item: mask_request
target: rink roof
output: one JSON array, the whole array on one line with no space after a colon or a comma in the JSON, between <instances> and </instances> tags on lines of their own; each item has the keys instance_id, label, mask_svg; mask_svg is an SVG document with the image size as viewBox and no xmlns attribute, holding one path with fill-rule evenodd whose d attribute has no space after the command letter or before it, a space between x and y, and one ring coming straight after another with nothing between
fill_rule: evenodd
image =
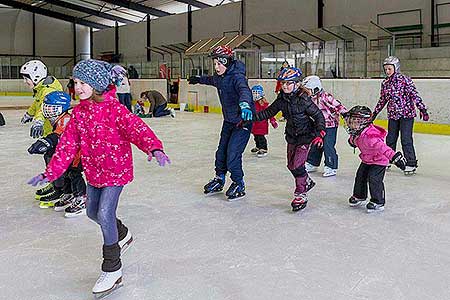
<instances>
[{"instance_id":1,"label":"rink roof","mask_svg":"<svg viewBox=\"0 0 450 300\"><path fill-rule=\"evenodd\" d=\"M114 26L117 21L119 26L125 24L136 23L144 20L149 15L152 19L187 12L190 4L192 10L196 10L241 1L239 0L139 0L106 0L102 1L94 0L73 0L69 1L65 0L0 0L1 4L47 16L99 29L103 29Z\"/></svg>"}]
</instances>

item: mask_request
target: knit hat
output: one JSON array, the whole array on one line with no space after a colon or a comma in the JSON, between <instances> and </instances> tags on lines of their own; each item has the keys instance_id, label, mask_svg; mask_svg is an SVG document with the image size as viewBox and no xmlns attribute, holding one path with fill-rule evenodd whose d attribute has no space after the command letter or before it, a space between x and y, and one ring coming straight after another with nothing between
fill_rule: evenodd
<instances>
[{"instance_id":1,"label":"knit hat","mask_svg":"<svg viewBox=\"0 0 450 300\"><path fill-rule=\"evenodd\" d=\"M88 84L94 89L99 92L103 92L107 90L108 86L113 83L113 84L118 85L122 81L123 77L126 73L126 70L122 67L118 65L114 66L106 62L91 59L81 61L73 68L73 78L76 78Z\"/></svg>"}]
</instances>

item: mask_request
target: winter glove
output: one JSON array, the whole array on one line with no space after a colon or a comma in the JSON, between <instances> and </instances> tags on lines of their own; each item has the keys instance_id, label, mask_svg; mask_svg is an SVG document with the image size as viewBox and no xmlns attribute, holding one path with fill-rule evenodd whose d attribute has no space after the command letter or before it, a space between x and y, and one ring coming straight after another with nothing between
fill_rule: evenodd
<instances>
[{"instance_id":1,"label":"winter glove","mask_svg":"<svg viewBox=\"0 0 450 300\"><path fill-rule=\"evenodd\" d=\"M188 83L191 84L199 84L200 82L200 76L190 76L188 79Z\"/></svg>"},{"instance_id":2,"label":"winter glove","mask_svg":"<svg viewBox=\"0 0 450 300\"><path fill-rule=\"evenodd\" d=\"M28 148L28 153L31 154L42 154L46 153L49 149L53 148L53 144L51 140L46 138L43 138L39 139Z\"/></svg>"},{"instance_id":3,"label":"winter glove","mask_svg":"<svg viewBox=\"0 0 450 300\"><path fill-rule=\"evenodd\" d=\"M30 136L33 138L38 138L42 136L43 135L44 127L44 122L41 120L36 120L32 125L30 129Z\"/></svg>"},{"instance_id":4,"label":"winter glove","mask_svg":"<svg viewBox=\"0 0 450 300\"><path fill-rule=\"evenodd\" d=\"M274 129L278 128L278 123L274 120L269 122L271 123L271 124Z\"/></svg>"},{"instance_id":5,"label":"winter glove","mask_svg":"<svg viewBox=\"0 0 450 300\"><path fill-rule=\"evenodd\" d=\"M42 185L48 183L49 181L45 176L44 174L40 174L30 179L27 183L33 186Z\"/></svg>"},{"instance_id":6,"label":"winter glove","mask_svg":"<svg viewBox=\"0 0 450 300\"><path fill-rule=\"evenodd\" d=\"M29 115L26 111L25 114L23 116L21 120L21 124L24 124L32 121L33 120L33 116Z\"/></svg>"},{"instance_id":7,"label":"winter glove","mask_svg":"<svg viewBox=\"0 0 450 300\"><path fill-rule=\"evenodd\" d=\"M429 115L426 109L424 109L420 111L420 119L422 119L424 121L428 121L429 119Z\"/></svg>"},{"instance_id":8,"label":"winter glove","mask_svg":"<svg viewBox=\"0 0 450 300\"><path fill-rule=\"evenodd\" d=\"M405 170L406 164L407 163L406 159L402 154L401 152L396 152L394 156L392 158L390 162L394 164L399 168L402 170Z\"/></svg>"},{"instance_id":9,"label":"winter glove","mask_svg":"<svg viewBox=\"0 0 450 300\"><path fill-rule=\"evenodd\" d=\"M159 150L154 150L148 154L148 160L150 162L154 156L161 167L165 166L167 164L171 164L171 162L169 158L163 151Z\"/></svg>"},{"instance_id":10,"label":"winter glove","mask_svg":"<svg viewBox=\"0 0 450 300\"><path fill-rule=\"evenodd\" d=\"M319 136L318 136L312 140L312 144L318 147L318 148L322 148L323 146L323 138L325 135L326 134L324 130L320 131Z\"/></svg>"},{"instance_id":11,"label":"winter glove","mask_svg":"<svg viewBox=\"0 0 450 300\"><path fill-rule=\"evenodd\" d=\"M251 121L253 118L253 114L248 103L246 102L241 102L240 101L239 106L241 109L241 118L245 121Z\"/></svg>"}]
</instances>

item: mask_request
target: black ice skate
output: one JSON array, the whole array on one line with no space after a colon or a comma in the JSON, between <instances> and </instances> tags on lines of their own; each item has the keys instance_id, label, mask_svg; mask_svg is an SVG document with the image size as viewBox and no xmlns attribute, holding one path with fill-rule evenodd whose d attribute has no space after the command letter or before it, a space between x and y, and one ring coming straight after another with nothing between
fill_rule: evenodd
<instances>
[{"instance_id":1,"label":"black ice skate","mask_svg":"<svg viewBox=\"0 0 450 300\"><path fill-rule=\"evenodd\" d=\"M297 211L302 210L305 208L306 208L308 200L307 197L308 196L304 193L300 193L302 194L294 194L294 198L291 203L292 209L292 211L296 212Z\"/></svg>"},{"instance_id":2,"label":"black ice skate","mask_svg":"<svg viewBox=\"0 0 450 300\"><path fill-rule=\"evenodd\" d=\"M54 192L54 187L52 183L48 183L48 184L41 188L37 190L36 189L35 198L36 200L40 200L40 198L44 195L46 195Z\"/></svg>"},{"instance_id":3,"label":"black ice skate","mask_svg":"<svg viewBox=\"0 0 450 300\"><path fill-rule=\"evenodd\" d=\"M368 213L377 212L385 211L384 210L384 204L378 204L373 202L369 202L368 204L367 202L366 208Z\"/></svg>"},{"instance_id":4,"label":"black ice skate","mask_svg":"<svg viewBox=\"0 0 450 300\"><path fill-rule=\"evenodd\" d=\"M60 199L63 194L62 190L58 189L59 190L53 190L53 192L49 194L43 195L41 196L39 200L40 202L39 207L42 208L47 208L54 207L55 202L56 202Z\"/></svg>"},{"instance_id":5,"label":"black ice skate","mask_svg":"<svg viewBox=\"0 0 450 300\"><path fill-rule=\"evenodd\" d=\"M54 210L56 211L60 211L64 210L69 206L71 205L74 199L74 195L72 194L64 194L54 205Z\"/></svg>"},{"instance_id":6,"label":"black ice skate","mask_svg":"<svg viewBox=\"0 0 450 300\"><path fill-rule=\"evenodd\" d=\"M219 176L215 176L214 178L207 183L204 187L204 193L208 195L211 195L222 191L225 183L224 177Z\"/></svg>"},{"instance_id":7,"label":"black ice skate","mask_svg":"<svg viewBox=\"0 0 450 300\"><path fill-rule=\"evenodd\" d=\"M228 196L228 201L233 201L238 200L242 198L246 195L245 190L245 185L243 181L239 183L235 182L232 182L226 193L227 198Z\"/></svg>"},{"instance_id":8,"label":"black ice skate","mask_svg":"<svg viewBox=\"0 0 450 300\"><path fill-rule=\"evenodd\" d=\"M352 207L354 207L358 206L363 203L366 199L360 199L353 196L351 196L348 201L349 201L349 205Z\"/></svg>"}]
</instances>

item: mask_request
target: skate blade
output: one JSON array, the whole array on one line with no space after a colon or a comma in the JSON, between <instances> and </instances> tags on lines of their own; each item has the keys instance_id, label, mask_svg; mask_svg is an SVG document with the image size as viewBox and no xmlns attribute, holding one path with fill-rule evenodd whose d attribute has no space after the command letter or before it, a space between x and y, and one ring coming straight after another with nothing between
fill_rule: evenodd
<instances>
[{"instance_id":1,"label":"skate blade","mask_svg":"<svg viewBox=\"0 0 450 300\"><path fill-rule=\"evenodd\" d=\"M416 174L416 172L414 171L410 171L412 172L404 172L404 175L407 176L412 176Z\"/></svg>"},{"instance_id":2,"label":"skate blade","mask_svg":"<svg viewBox=\"0 0 450 300\"><path fill-rule=\"evenodd\" d=\"M349 206L352 207L358 207L362 205L365 201L360 201L357 203L349 203Z\"/></svg>"},{"instance_id":3,"label":"skate blade","mask_svg":"<svg viewBox=\"0 0 450 300\"><path fill-rule=\"evenodd\" d=\"M132 236L129 241L126 241L128 242L124 244L121 249L121 256L125 253L126 253L128 249L129 249L131 245L134 241L134 239Z\"/></svg>"},{"instance_id":4,"label":"skate blade","mask_svg":"<svg viewBox=\"0 0 450 300\"><path fill-rule=\"evenodd\" d=\"M68 207L71 205L69 204L68 204L64 206L54 206L54 210L58 212L63 211Z\"/></svg>"},{"instance_id":5,"label":"skate blade","mask_svg":"<svg viewBox=\"0 0 450 300\"><path fill-rule=\"evenodd\" d=\"M86 209L82 209L84 210L79 211L76 213L71 213L69 214L67 213L63 216L66 218L74 218L79 216L83 216L86 215Z\"/></svg>"},{"instance_id":6,"label":"skate blade","mask_svg":"<svg viewBox=\"0 0 450 300\"><path fill-rule=\"evenodd\" d=\"M232 202L237 201L241 199L245 198L246 195L242 195L242 196L234 198L230 198L232 199L228 198L227 200L228 202Z\"/></svg>"},{"instance_id":7,"label":"skate blade","mask_svg":"<svg viewBox=\"0 0 450 300\"><path fill-rule=\"evenodd\" d=\"M207 197L221 193L223 193L223 190L219 191L206 193L204 191L205 197Z\"/></svg>"},{"instance_id":8,"label":"skate blade","mask_svg":"<svg viewBox=\"0 0 450 300\"><path fill-rule=\"evenodd\" d=\"M123 281L122 283L121 277L112 288L106 291L97 293L93 293L95 299L103 299L111 294L123 286Z\"/></svg>"},{"instance_id":9,"label":"skate blade","mask_svg":"<svg viewBox=\"0 0 450 300\"><path fill-rule=\"evenodd\" d=\"M384 210L384 206L383 208L375 209L367 209L367 213L370 213L368 214L383 212Z\"/></svg>"}]
</instances>

